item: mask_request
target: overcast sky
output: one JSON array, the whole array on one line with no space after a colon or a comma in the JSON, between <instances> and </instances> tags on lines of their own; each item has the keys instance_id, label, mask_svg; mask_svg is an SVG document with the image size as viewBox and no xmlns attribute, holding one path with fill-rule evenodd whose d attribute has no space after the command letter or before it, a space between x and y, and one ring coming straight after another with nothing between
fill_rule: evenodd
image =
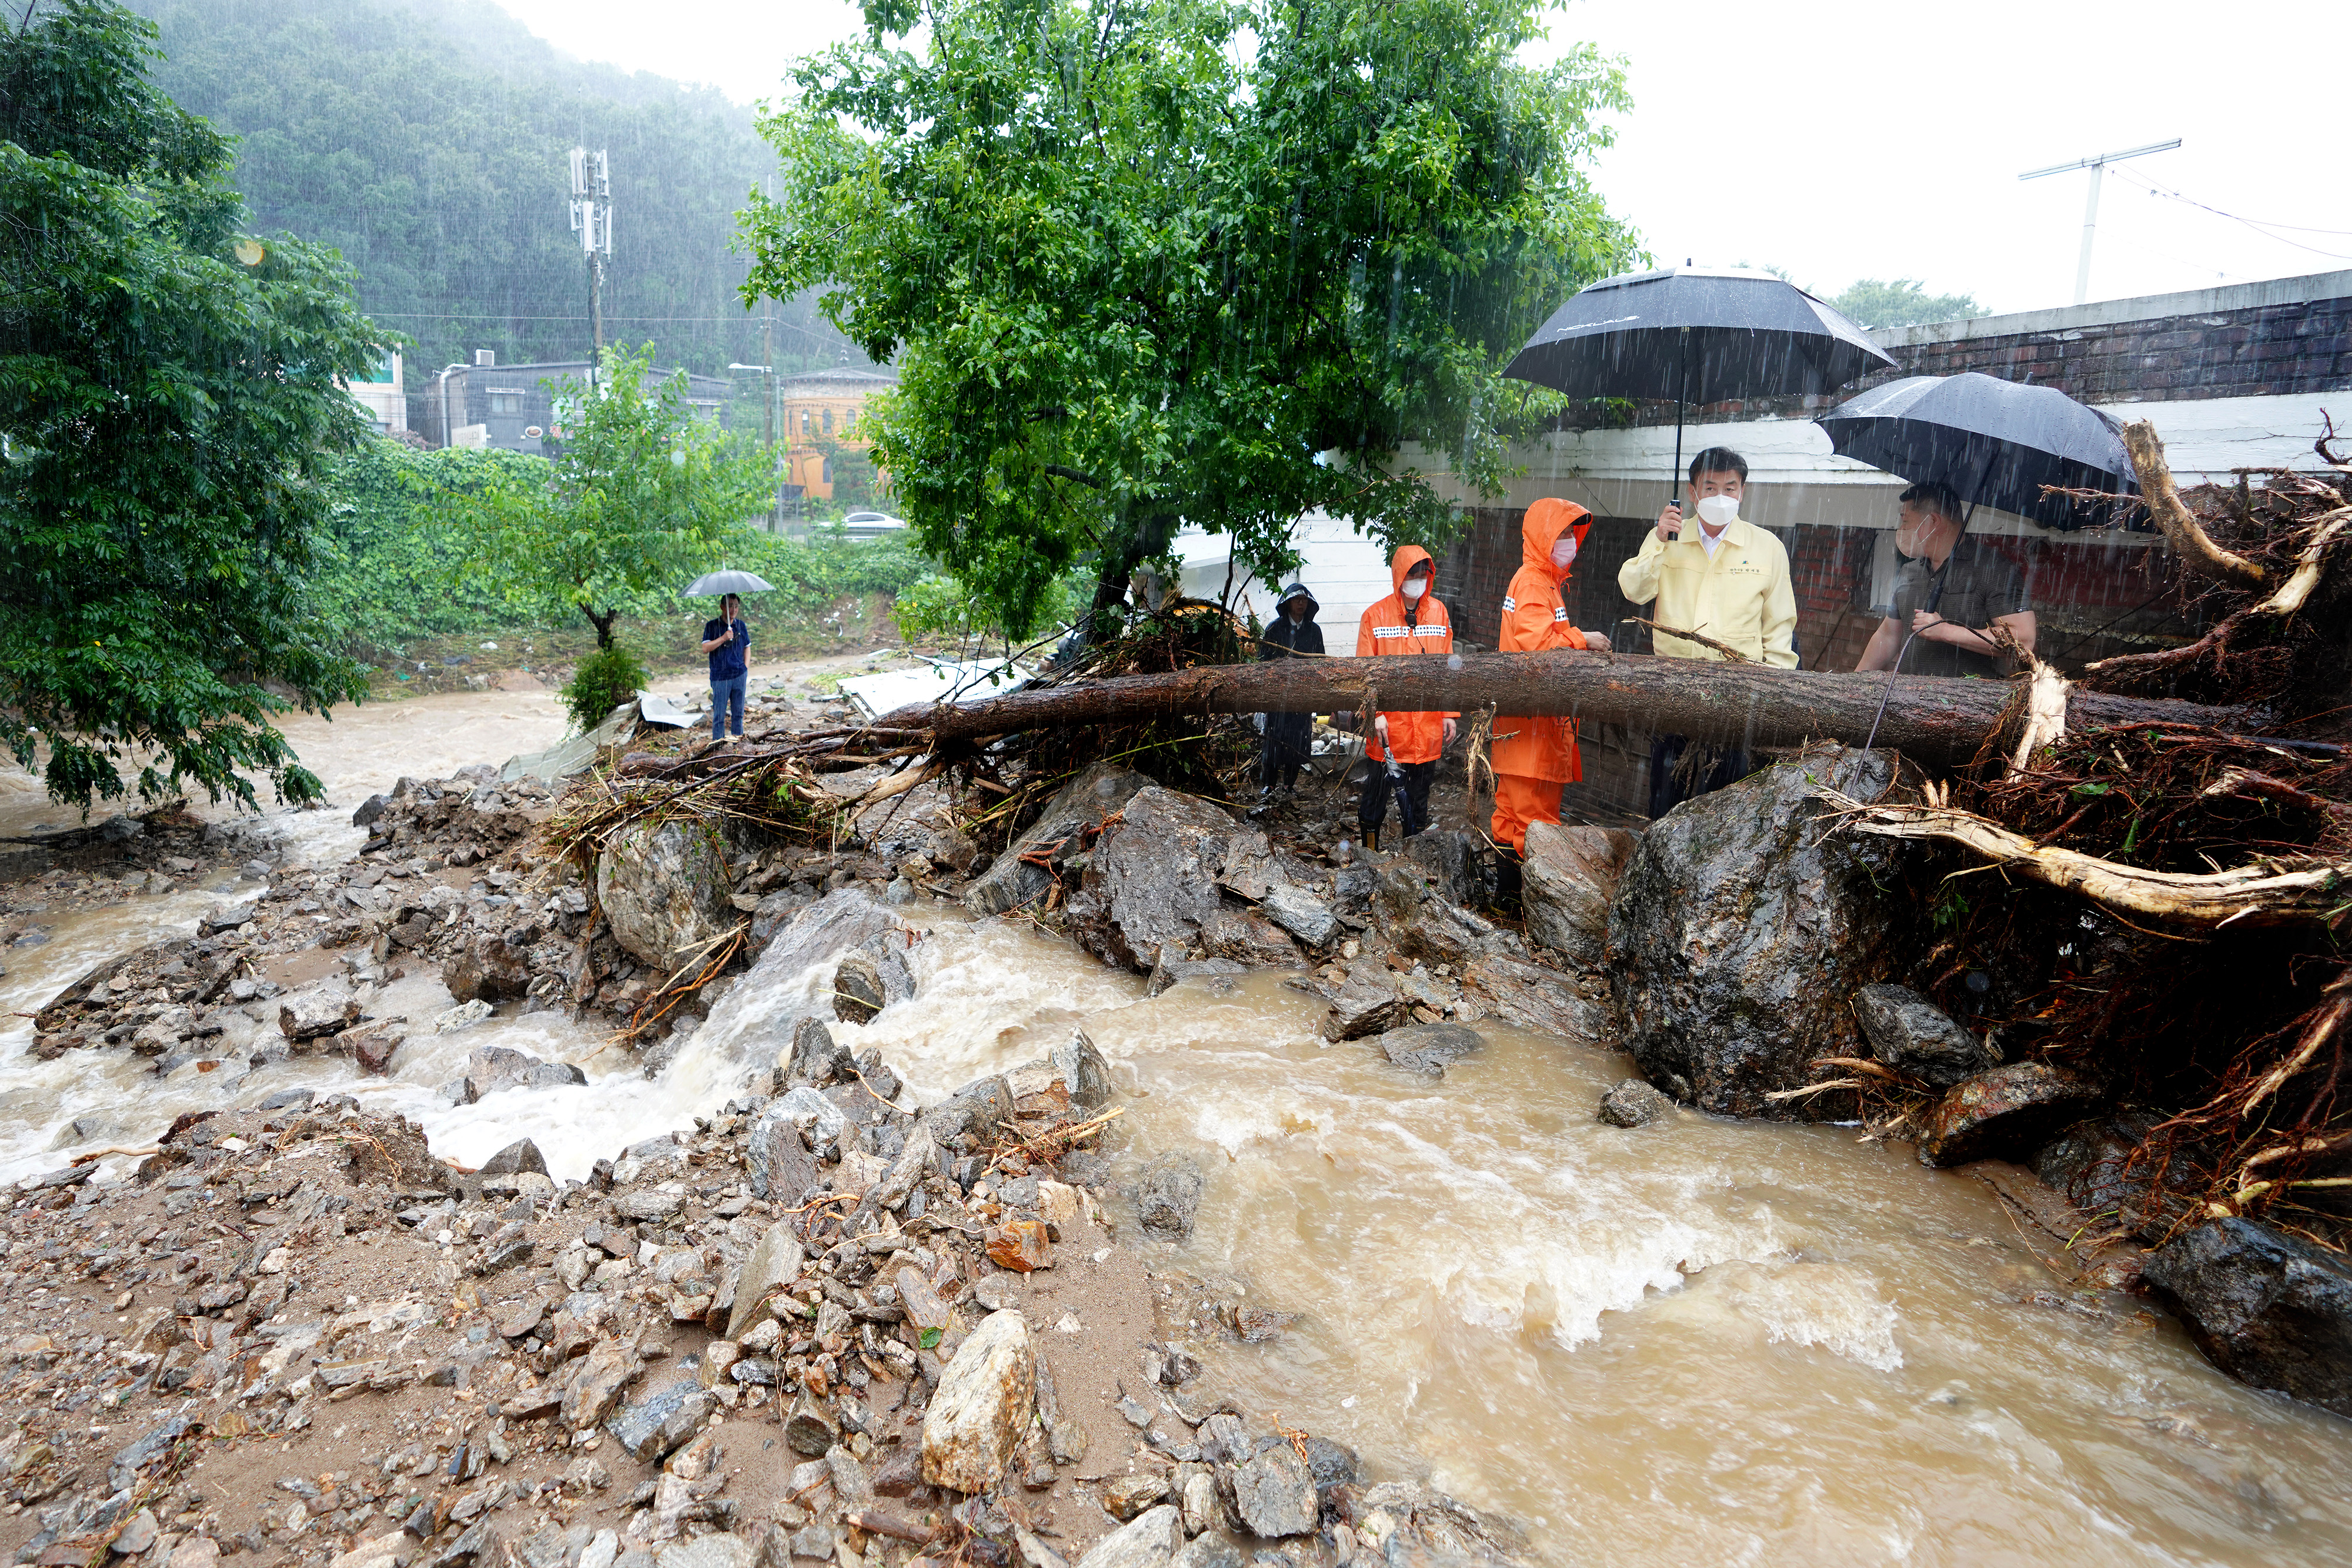
<instances>
[{"instance_id":1,"label":"overcast sky","mask_svg":"<svg viewBox=\"0 0 2352 1568\"><path fill-rule=\"evenodd\" d=\"M1555 41L1591 40L1625 60L1634 104L1596 176L1613 210L1634 224L1659 262L1775 265L1824 295L1864 277L1920 278L1935 292L1969 293L1993 312L2064 306L2073 297L2088 175L2078 172L2021 183L2020 172L2178 137L2182 148L2111 167L2104 180L2090 298L2118 298L2352 267L2352 143L2323 60L2343 25L2342 0L2246 0L2218 9L2169 0L2127 5L2090 0L1981 0L1966 6L1895 5L1882 0L1811 0L1779 5L1701 0L1575 0L1554 16ZM499 0L539 35L572 55L713 85L744 103L776 94L791 57L856 32L860 13L843 0ZM2149 193L2150 183L2221 213Z\"/></svg>"}]
</instances>

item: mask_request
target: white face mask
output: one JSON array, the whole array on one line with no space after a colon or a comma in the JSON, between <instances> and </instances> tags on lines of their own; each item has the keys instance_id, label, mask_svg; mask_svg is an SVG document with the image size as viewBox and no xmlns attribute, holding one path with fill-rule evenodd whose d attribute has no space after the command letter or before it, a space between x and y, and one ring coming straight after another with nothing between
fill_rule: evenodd
<instances>
[{"instance_id":1,"label":"white face mask","mask_svg":"<svg viewBox=\"0 0 2352 1568\"><path fill-rule=\"evenodd\" d=\"M1417 601L1425 592L1427 582L1426 579L1408 577L1402 585L1402 591L1407 601Z\"/></svg>"},{"instance_id":2,"label":"white face mask","mask_svg":"<svg viewBox=\"0 0 2352 1568\"><path fill-rule=\"evenodd\" d=\"M1562 534L1553 544L1550 555L1551 561L1556 570L1563 570L1570 566L1578 554L1578 543L1573 534Z\"/></svg>"},{"instance_id":3,"label":"white face mask","mask_svg":"<svg viewBox=\"0 0 2352 1568\"><path fill-rule=\"evenodd\" d=\"M1698 500L1696 509L1701 519L1712 528L1721 530L1738 516L1739 499L1727 496L1711 496Z\"/></svg>"}]
</instances>

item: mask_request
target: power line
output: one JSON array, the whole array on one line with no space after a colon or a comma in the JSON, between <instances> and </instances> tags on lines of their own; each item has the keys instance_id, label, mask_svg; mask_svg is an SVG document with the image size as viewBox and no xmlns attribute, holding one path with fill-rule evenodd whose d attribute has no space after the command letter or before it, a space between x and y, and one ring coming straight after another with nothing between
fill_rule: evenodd
<instances>
[{"instance_id":1,"label":"power line","mask_svg":"<svg viewBox=\"0 0 2352 1568\"><path fill-rule=\"evenodd\" d=\"M2152 193L2240 224L2275 242L2328 258L2352 260L2352 254L2328 252L2270 231L2274 228L2293 229L2298 232L2333 235L2352 234L2352 231L2340 231L2284 225L2267 225L2212 206L2160 185L2132 172L2117 170L2118 173Z\"/></svg>"}]
</instances>

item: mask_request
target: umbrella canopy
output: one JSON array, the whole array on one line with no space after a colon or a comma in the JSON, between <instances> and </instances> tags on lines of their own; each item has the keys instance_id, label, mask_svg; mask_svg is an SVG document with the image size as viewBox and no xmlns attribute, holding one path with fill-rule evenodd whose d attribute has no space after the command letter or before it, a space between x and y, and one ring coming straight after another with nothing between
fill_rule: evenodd
<instances>
[{"instance_id":1,"label":"umbrella canopy","mask_svg":"<svg viewBox=\"0 0 2352 1568\"><path fill-rule=\"evenodd\" d=\"M2054 388L2017 383L1973 371L1944 377L1909 377L1864 391L1816 422L1829 434L1834 452L1913 481L1947 483L1968 506L1986 505L2062 530L2080 528L2092 515L2066 497L2045 497L2043 486L2117 493L2137 491L2136 473L2114 421Z\"/></svg>"},{"instance_id":2,"label":"umbrella canopy","mask_svg":"<svg viewBox=\"0 0 2352 1568\"><path fill-rule=\"evenodd\" d=\"M737 570L719 570L698 577L687 591L688 596L704 596L772 591L772 585L755 573Z\"/></svg>"},{"instance_id":3,"label":"umbrella canopy","mask_svg":"<svg viewBox=\"0 0 2352 1568\"><path fill-rule=\"evenodd\" d=\"M1528 341L1503 373L1575 395L1714 402L1735 398L1825 393L1869 371L1895 365L1858 324L1801 289L1767 272L1681 267L1621 275L1591 284L1569 299Z\"/></svg>"}]
</instances>

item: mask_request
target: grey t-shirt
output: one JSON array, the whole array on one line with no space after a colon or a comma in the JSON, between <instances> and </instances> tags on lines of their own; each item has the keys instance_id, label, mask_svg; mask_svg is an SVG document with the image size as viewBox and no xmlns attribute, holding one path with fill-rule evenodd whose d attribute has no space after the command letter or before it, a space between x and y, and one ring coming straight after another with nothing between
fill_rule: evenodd
<instances>
[{"instance_id":1,"label":"grey t-shirt","mask_svg":"<svg viewBox=\"0 0 2352 1568\"><path fill-rule=\"evenodd\" d=\"M2024 575L1995 545L1965 537L1957 543L1943 570L1944 589L1934 607L1937 614L1957 626L1985 630L1998 617L2027 612L2032 608ZM2009 673L2007 659L1990 652L1979 653L1922 638L1914 639L1900 665L1905 674L2002 676ZM1900 558L1894 587L1894 620L1906 636L1914 612L1930 607L1938 573L1927 558Z\"/></svg>"}]
</instances>

